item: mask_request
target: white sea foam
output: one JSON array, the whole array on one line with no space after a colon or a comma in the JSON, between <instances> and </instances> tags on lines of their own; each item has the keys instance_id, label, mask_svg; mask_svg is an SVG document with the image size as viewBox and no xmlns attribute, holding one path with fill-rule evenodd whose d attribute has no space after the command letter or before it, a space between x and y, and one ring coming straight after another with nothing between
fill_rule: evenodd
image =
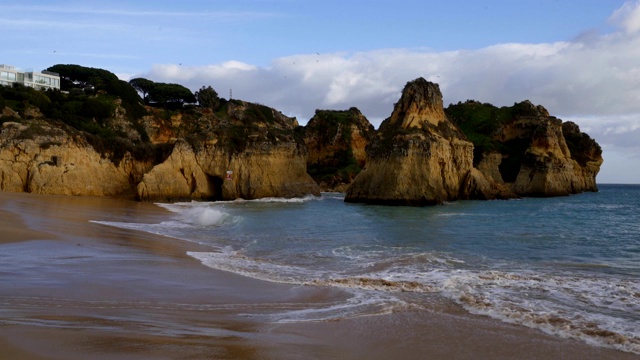
<instances>
[{"instance_id":1,"label":"white sea foam","mask_svg":"<svg viewBox=\"0 0 640 360\"><path fill-rule=\"evenodd\" d=\"M225 211L223 207L215 206L215 203L207 202L184 202L182 203L174 203L170 204L158 203L158 205L178 215L177 216L176 220L186 224L205 227L226 225L240 220L238 216L233 216L229 213Z\"/></svg>"},{"instance_id":2,"label":"white sea foam","mask_svg":"<svg viewBox=\"0 0 640 360\"><path fill-rule=\"evenodd\" d=\"M187 254L199 260L204 265L214 269L233 273L260 280L278 283L303 284L311 278L318 276L326 276L326 273L309 270L302 267L290 266L264 260L253 259L242 255L237 251L227 248L220 252L187 252Z\"/></svg>"},{"instance_id":3,"label":"white sea foam","mask_svg":"<svg viewBox=\"0 0 640 360\"><path fill-rule=\"evenodd\" d=\"M177 239L211 245L206 241L200 239L210 229L233 224L242 221L242 217L233 215L222 208L208 206L208 203L194 203L157 204L175 214L170 219L157 223L139 223L112 221L100 221L94 220L89 222L123 229L140 231Z\"/></svg>"},{"instance_id":4,"label":"white sea foam","mask_svg":"<svg viewBox=\"0 0 640 360\"><path fill-rule=\"evenodd\" d=\"M478 272L462 271L450 275L443 284L442 294L457 302L470 312L490 316L507 322L520 324L562 337L578 339L594 345L606 346L640 354L640 329L637 324L640 320L640 286L636 281L613 279L593 278L525 273L510 273L495 271Z\"/></svg>"},{"instance_id":5,"label":"white sea foam","mask_svg":"<svg viewBox=\"0 0 640 360\"><path fill-rule=\"evenodd\" d=\"M180 230L178 229L189 227L189 225L179 221L167 221L155 224L151 223L136 223L120 222L104 221L90 220L91 223L94 223L109 226L123 229L140 231L147 232L153 234L165 236L174 237L171 230Z\"/></svg>"},{"instance_id":6,"label":"white sea foam","mask_svg":"<svg viewBox=\"0 0 640 360\"><path fill-rule=\"evenodd\" d=\"M248 258L229 248L225 248L220 252L188 252L187 254L201 261L204 266L268 282L313 286L327 286L343 288L351 294L346 300L334 302L320 306L309 305L305 308L290 310L285 310L269 315L271 321L283 323L297 322L326 321L390 313L401 308L405 308L409 305L395 297L387 295L383 292L396 292L410 288L415 291L414 284L405 283L392 284L383 280L356 278L332 278L335 274L328 271L313 271L300 267L278 264L270 261ZM385 290L377 293L364 292L360 290Z\"/></svg>"},{"instance_id":7,"label":"white sea foam","mask_svg":"<svg viewBox=\"0 0 640 360\"><path fill-rule=\"evenodd\" d=\"M322 200L322 197L311 195L306 195L303 197L292 198L270 197L249 200L240 198L226 201L204 202L198 202L194 201L190 202L180 202L168 204L166 203L157 203L158 206L164 207L170 210L175 207L204 206L222 206L232 204L255 203L305 203L305 202Z\"/></svg>"},{"instance_id":8,"label":"white sea foam","mask_svg":"<svg viewBox=\"0 0 640 360\"><path fill-rule=\"evenodd\" d=\"M355 291L351 291L351 296L344 301L334 302L321 307L309 306L302 309L284 311L270 316L272 321L280 323L331 321L339 320L358 317L388 314L398 310L410 307L410 305L403 301L399 301L397 298L389 296L383 293L377 294L372 294L369 292Z\"/></svg>"},{"instance_id":9,"label":"white sea foam","mask_svg":"<svg viewBox=\"0 0 640 360\"><path fill-rule=\"evenodd\" d=\"M229 214L214 208L204 207L193 207L186 210L180 214L180 218L183 222L195 225L202 226L213 226L222 225L226 222L232 219Z\"/></svg>"},{"instance_id":10,"label":"white sea foam","mask_svg":"<svg viewBox=\"0 0 640 360\"><path fill-rule=\"evenodd\" d=\"M346 229L336 233L344 242L337 241L313 226L301 227L303 234L274 230L269 234L253 233L225 226L252 218L253 214L243 210L268 207L276 212L287 205L266 206L262 203L297 203L342 198L342 194L323 193L322 198L241 200L230 202L159 204L173 213L171 219L160 224L132 224L99 222L108 225L181 237L209 237L213 232L229 237L215 243L221 247L231 245L219 252L191 252L187 253L212 268L270 282L339 288L351 295L346 300L317 304L305 309L301 304L275 309L272 320L278 322L326 320L380 313L408 305L401 300L417 305L430 294L439 294L458 303L470 312L534 328L560 337L579 339L588 343L640 354L640 283L623 275L609 275L621 270L622 259L603 271L597 269L611 264L597 257L574 263L565 258L519 263L515 260L476 256L457 251L455 246L436 248L445 250L438 252L414 239L410 241L393 237L395 233L373 225L382 220L376 212L360 211L349 213L350 223L337 223ZM468 219L494 215L459 203L452 203L446 208L425 212L424 216L462 217ZM569 235L534 232L518 236L514 241L526 239L529 246L543 246L547 238L560 239ZM615 237L637 229L637 223L629 222L627 231L615 226ZM322 207L330 201L313 203L305 207L330 211ZM628 236L629 248L634 251L637 247L633 236ZM400 292L414 292L412 296L401 296ZM400 229L397 233L407 234L410 229ZM549 206L544 211L554 211L558 207ZM265 221L264 212L260 212L259 221ZM290 226L284 221L276 225ZM249 207L245 203L257 203ZM425 241L433 240L425 235Z\"/></svg>"},{"instance_id":11,"label":"white sea foam","mask_svg":"<svg viewBox=\"0 0 640 360\"><path fill-rule=\"evenodd\" d=\"M302 203L312 201L317 201L323 198L312 195L305 195L307 196L296 198L282 198L270 197L252 200L244 200L242 199L236 200L233 202L244 202L267 203Z\"/></svg>"},{"instance_id":12,"label":"white sea foam","mask_svg":"<svg viewBox=\"0 0 640 360\"><path fill-rule=\"evenodd\" d=\"M457 212L453 213L439 213L434 216L441 217L445 217L464 216L479 216L479 214L466 213L462 212Z\"/></svg>"},{"instance_id":13,"label":"white sea foam","mask_svg":"<svg viewBox=\"0 0 640 360\"><path fill-rule=\"evenodd\" d=\"M191 252L187 254L198 259L206 266L266 281L311 286L325 286L342 288L348 291L365 291L371 302L363 302L362 298L354 297L344 303L332 304L324 308L287 311L278 314L277 321L313 321L348 317L387 311L394 307L407 305L392 294L403 292L426 293L438 293L458 303L472 313L485 315L508 322L535 328L561 337L578 339L595 345L611 347L629 352L640 353L640 330L637 325L640 320L640 285L635 281L577 277L526 272L515 272L456 270L455 266L437 267L438 260L430 259L432 267L415 265L430 258L423 254L421 260L398 257L394 259L387 259L388 265L376 265L372 271L353 275L349 271L335 272L327 270L321 271L246 257L235 251L227 250L219 253Z\"/></svg>"}]
</instances>

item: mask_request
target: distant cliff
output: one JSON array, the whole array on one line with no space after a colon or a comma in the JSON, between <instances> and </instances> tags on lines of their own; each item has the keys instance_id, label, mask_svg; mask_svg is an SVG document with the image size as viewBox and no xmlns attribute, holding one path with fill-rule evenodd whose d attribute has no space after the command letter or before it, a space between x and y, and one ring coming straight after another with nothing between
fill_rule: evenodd
<instances>
[{"instance_id":1,"label":"distant cliff","mask_svg":"<svg viewBox=\"0 0 640 360\"><path fill-rule=\"evenodd\" d=\"M509 108L499 108L471 101L443 109L442 96L438 85L420 78L407 84L390 117L382 123L376 135L367 148L366 166L347 189L345 201L392 205L408 205L419 206L460 199L502 199L520 196L556 196L597 190L595 179L602 162L602 152L598 144L571 122L565 123L549 115L546 109L526 101Z\"/></svg>"},{"instance_id":2,"label":"distant cliff","mask_svg":"<svg viewBox=\"0 0 640 360\"><path fill-rule=\"evenodd\" d=\"M324 191L344 191L365 164L366 158L365 148L375 135L375 129L362 113L356 107L345 111L325 110L316 110L315 114L304 128L304 138L309 154L307 162L308 172Z\"/></svg>"}]
</instances>

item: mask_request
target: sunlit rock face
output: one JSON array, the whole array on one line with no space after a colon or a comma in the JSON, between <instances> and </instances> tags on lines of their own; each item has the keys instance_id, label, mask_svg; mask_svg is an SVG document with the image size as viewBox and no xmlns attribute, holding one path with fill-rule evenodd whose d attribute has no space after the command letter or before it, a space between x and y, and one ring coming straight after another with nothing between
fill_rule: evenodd
<instances>
[{"instance_id":1,"label":"sunlit rock face","mask_svg":"<svg viewBox=\"0 0 640 360\"><path fill-rule=\"evenodd\" d=\"M473 145L445 115L442 106L442 96L438 85L420 78L406 84L401 97L389 118L383 121L377 134L367 148L366 166L349 187L347 191L345 201L378 204L419 206L439 203L459 199L462 182L473 168Z\"/></svg>"},{"instance_id":2,"label":"sunlit rock face","mask_svg":"<svg viewBox=\"0 0 640 360\"><path fill-rule=\"evenodd\" d=\"M39 119L31 119L28 124L13 122L5 122L0 133L0 189L6 191L85 196L106 196L131 194L132 186L152 164L144 161L136 161L128 153L117 161L109 160L99 153L81 137L69 132L63 127L58 127Z\"/></svg>"},{"instance_id":3,"label":"sunlit rock face","mask_svg":"<svg viewBox=\"0 0 640 360\"><path fill-rule=\"evenodd\" d=\"M136 188L136 195L138 199L151 201L185 199L210 200L255 199L269 197L302 197L308 195L320 195L320 188L307 172L307 151L303 139L296 132L298 124L295 118L290 118L269 107L236 100L227 102L217 111L203 111L196 114L176 116L164 121L158 116L149 116L144 120L152 141L169 141L179 139L169 157L146 174Z\"/></svg>"},{"instance_id":4,"label":"sunlit rock face","mask_svg":"<svg viewBox=\"0 0 640 360\"><path fill-rule=\"evenodd\" d=\"M54 120L46 119L40 112L32 111L22 116L9 110L3 110L2 117L10 117L17 121L5 121L0 132L0 190L8 191L85 196L129 196L146 201L254 199L268 197L300 197L308 195L321 195L318 186L306 171L307 151L302 137L296 135L297 121L265 106L234 100L215 110L197 108L181 111L147 108L148 114L140 123L149 137L150 143L139 143L141 137L117 108L111 119L105 120L105 126L117 128L119 132L128 134L129 138L120 140L139 144L120 149L117 145L103 146L108 139L92 136Z\"/></svg>"}]
</instances>

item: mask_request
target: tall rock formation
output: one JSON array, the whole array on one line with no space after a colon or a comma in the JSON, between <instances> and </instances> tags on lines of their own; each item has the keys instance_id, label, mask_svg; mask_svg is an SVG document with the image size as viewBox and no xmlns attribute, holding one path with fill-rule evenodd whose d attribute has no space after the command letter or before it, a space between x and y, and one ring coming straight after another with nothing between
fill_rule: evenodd
<instances>
[{"instance_id":1,"label":"tall rock formation","mask_svg":"<svg viewBox=\"0 0 640 360\"><path fill-rule=\"evenodd\" d=\"M304 140L308 150L307 168L309 173L324 191L339 191L344 192L355 176L360 172L366 161L366 147L375 135L375 128L357 108L351 108L345 111L325 110L317 110L304 129Z\"/></svg>"},{"instance_id":2,"label":"tall rock formation","mask_svg":"<svg viewBox=\"0 0 640 360\"><path fill-rule=\"evenodd\" d=\"M345 201L392 205L409 205L418 206L441 203L446 201L459 199L462 181L468 177L473 167L473 146L456 126L447 119L442 108L442 95L438 85L420 78L406 84L400 100L395 106L390 118L383 121L376 136L368 146L366 166L354 180L347 190Z\"/></svg>"}]
</instances>

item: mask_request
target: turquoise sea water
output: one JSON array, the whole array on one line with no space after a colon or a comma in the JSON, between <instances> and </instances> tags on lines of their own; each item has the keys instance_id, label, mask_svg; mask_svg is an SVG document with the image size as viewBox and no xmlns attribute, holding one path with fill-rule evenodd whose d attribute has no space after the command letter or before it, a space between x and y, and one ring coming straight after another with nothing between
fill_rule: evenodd
<instances>
[{"instance_id":1,"label":"turquoise sea water","mask_svg":"<svg viewBox=\"0 0 640 360\"><path fill-rule=\"evenodd\" d=\"M418 309L435 296L452 300L471 312L530 327L558 336L578 339L595 345L611 347L640 354L640 185L600 185L600 192L553 198L529 198L505 201L462 201L434 207L388 207L343 203L343 194L325 193L320 197L205 203L195 202L158 205L170 210L165 221L150 224L95 220L102 224L154 233L211 246L211 251L188 253L209 267L271 282L344 288L352 295L344 302L327 308L285 312L274 317L273 321L315 321L401 310L405 308Z\"/></svg>"}]
</instances>

